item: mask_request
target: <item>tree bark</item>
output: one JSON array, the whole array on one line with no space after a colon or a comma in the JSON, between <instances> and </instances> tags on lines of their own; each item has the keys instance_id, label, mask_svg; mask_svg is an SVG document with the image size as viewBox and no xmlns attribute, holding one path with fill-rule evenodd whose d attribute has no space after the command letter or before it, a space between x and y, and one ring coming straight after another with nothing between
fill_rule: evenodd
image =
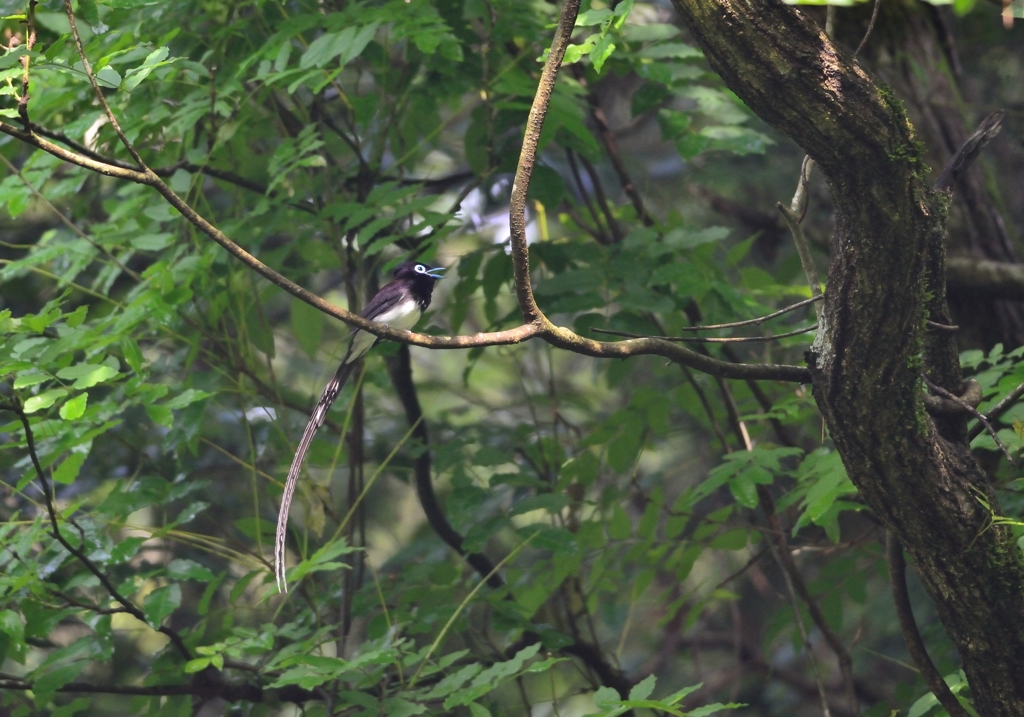
<instances>
[{"instance_id":1,"label":"tree bark","mask_svg":"<svg viewBox=\"0 0 1024 717\"><path fill-rule=\"evenodd\" d=\"M816 398L851 479L880 520L896 535L916 564L944 625L958 649L980 713L986 717L1024 715L1024 672L1018 664L1024 651L1024 566L1018 549L1005 529L987 528L991 515L979 498L998 509L988 479L969 453L963 418L932 419L923 408L923 376L957 395L963 391L956 346L950 332L925 331L925 319L950 324L946 303L943 236L950 198L931 189L915 133L893 91L874 82L857 64L832 45L824 33L797 10L776 0L673 0L715 71L756 114L797 141L820 166L831 188L836 214L828 288L818 336L808 356Z\"/></svg>"}]
</instances>

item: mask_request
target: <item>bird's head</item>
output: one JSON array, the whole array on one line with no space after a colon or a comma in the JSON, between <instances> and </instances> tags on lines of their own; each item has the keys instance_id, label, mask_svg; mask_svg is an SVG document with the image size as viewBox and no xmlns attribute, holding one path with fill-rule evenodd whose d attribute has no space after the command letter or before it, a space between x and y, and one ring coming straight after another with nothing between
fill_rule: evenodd
<instances>
[{"instance_id":1,"label":"bird's head","mask_svg":"<svg viewBox=\"0 0 1024 717\"><path fill-rule=\"evenodd\" d=\"M393 274L396 279L411 279L428 278L435 281L444 278L439 272L445 271L440 267L433 267L419 262L409 261L398 265L394 270Z\"/></svg>"}]
</instances>

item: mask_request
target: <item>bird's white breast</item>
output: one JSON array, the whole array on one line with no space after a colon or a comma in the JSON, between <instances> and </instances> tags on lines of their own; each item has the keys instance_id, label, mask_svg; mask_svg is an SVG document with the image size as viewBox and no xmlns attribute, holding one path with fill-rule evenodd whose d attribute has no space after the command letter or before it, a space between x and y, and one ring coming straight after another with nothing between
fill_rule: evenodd
<instances>
[{"instance_id":1,"label":"bird's white breast","mask_svg":"<svg viewBox=\"0 0 1024 717\"><path fill-rule=\"evenodd\" d=\"M413 301L403 302L386 312L378 316L373 320L385 324L397 330L409 330L416 324L422 313ZM358 359L373 346L378 337L364 331L357 331L353 334L351 351L348 362Z\"/></svg>"}]
</instances>

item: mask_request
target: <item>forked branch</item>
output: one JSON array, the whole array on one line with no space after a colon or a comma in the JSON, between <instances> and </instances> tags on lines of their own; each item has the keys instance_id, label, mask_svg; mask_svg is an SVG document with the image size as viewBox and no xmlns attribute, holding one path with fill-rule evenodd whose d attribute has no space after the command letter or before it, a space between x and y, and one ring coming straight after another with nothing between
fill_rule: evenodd
<instances>
[{"instance_id":1,"label":"forked branch","mask_svg":"<svg viewBox=\"0 0 1024 717\"><path fill-rule=\"evenodd\" d=\"M513 329L459 336L433 336L402 331L365 319L313 294L265 264L237 244L180 198L144 161L121 129L104 97L90 65L83 61L83 66L112 125L140 169L133 169L101 161L67 149L47 140L31 128L25 130L0 120L0 131L63 160L101 174L152 187L191 223L245 265L291 295L351 326L385 339L435 349L458 349L519 343L537 337L559 348L599 358L625 358L641 355L657 355L697 370L724 378L809 382L811 372L800 366L761 364L739 365L711 358L659 338L646 338L617 342L601 342L581 337L569 329L553 325L537 306L532 291L525 231L526 194L535 160L540 135L560 63L571 35L580 0L569 0L564 6L528 120L522 151L510 202L510 224L515 288L525 323ZM69 20L73 22L73 14L67 5Z\"/></svg>"}]
</instances>

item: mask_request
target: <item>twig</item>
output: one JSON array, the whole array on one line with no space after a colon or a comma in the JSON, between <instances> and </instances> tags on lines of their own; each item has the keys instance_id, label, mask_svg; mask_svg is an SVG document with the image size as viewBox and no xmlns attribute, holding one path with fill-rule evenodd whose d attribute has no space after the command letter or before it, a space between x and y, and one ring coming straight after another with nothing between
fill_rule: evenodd
<instances>
[{"instance_id":1,"label":"twig","mask_svg":"<svg viewBox=\"0 0 1024 717\"><path fill-rule=\"evenodd\" d=\"M643 200L629 174L622 159L617 140L600 105L599 97L593 92L589 90L582 64L576 63L571 66L573 75L583 88L588 88L586 98L591 109L591 116L598 129L598 134L605 148L606 153L619 179L623 191L631 201L641 222L646 226L651 226L655 223L646 210Z\"/></svg>"},{"instance_id":2,"label":"twig","mask_svg":"<svg viewBox=\"0 0 1024 717\"><path fill-rule=\"evenodd\" d=\"M823 296L819 294L810 298L791 305L772 313L758 318L728 323L713 325L703 325L686 327L682 327L680 331L693 331L714 330L738 327L750 325L758 325L764 322L816 302L822 300Z\"/></svg>"},{"instance_id":3,"label":"twig","mask_svg":"<svg viewBox=\"0 0 1024 717\"><path fill-rule=\"evenodd\" d=\"M598 232L593 234L600 243L606 245L611 243L611 241L604 231L597 213L583 183L575 157L574 151L570 148L566 147L565 152L570 169L580 194Z\"/></svg>"},{"instance_id":4,"label":"twig","mask_svg":"<svg viewBox=\"0 0 1024 717\"><path fill-rule=\"evenodd\" d=\"M990 422L996 420L1009 410L1024 394L1024 383L1022 383L1001 400L985 414L985 418ZM979 421L968 433L968 439L972 440L978 436L985 428L985 424Z\"/></svg>"},{"instance_id":5,"label":"twig","mask_svg":"<svg viewBox=\"0 0 1024 717\"><path fill-rule=\"evenodd\" d=\"M715 592L745 573L758 562L770 551L767 546L749 559L746 564L722 580L717 584L712 592Z\"/></svg>"},{"instance_id":6,"label":"twig","mask_svg":"<svg viewBox=\"0 0 1024 717\"><path fill-rule=\"evenodd\" d=\"M429 435L412 377L409 347L402 345L396 357L389 357L386 362L391 381L404 408L408 423L414 427L412 436L421 443L421 450L414 463L414 471L416 492L429 525L440 538L467 561L482 577L486 578L489 586L495 589L503 587L504 582L487 555L467 552L463 546L463 538L452 526L443 512L433 487Z\"/></svg>"},{"instance_id":7,"label":"twig","mask_svg":"<svg viewBox=\"0 0 1024 717\"><path fill-rule=\"evenodd\" d=\"M65 10L80 58L83 64L83 68L106 115L108 120L123 144L140 169L147 173L152 173L125 134L106 100L86 54L83 45L77 26L75 17L72 7L71 0L64 0Z\"/></svg>"},{"instance_id":8,"label":"twig","mask_svg":"<svg viewBox=\"0 0 1024 717\"><path fill-rule=\"evenodd\" d=\"M980 424L986 429L1012 466L1017 466L1007 447L1003 443L987 418L976 409L960 397L956 396L950 392L934 383L925 377L925 382L930 389L941 396L960 405L966 411L979 420Z\"/></svg>"},{"instance_id":9,"label":"twig","mask_svg":"<svg viewBox=\"0 0 1024 717\"><path fill-rule=\"evenodd\" d=\"M793 198L789 207L785 207L781 202L777 202L776 206L782 214L791 233L806 277L810 286L812 295L817 296L821 294L820 281L807 239L800 225L805 215L809 204L808 189L809 178L816 162L806 155L801 166L800 176ZM821 307L815 307L820 320Z\"/></svg>"},{"instance_id":10,"label":"twig","mask_svg":"<svg viewBox=\"0 0 1024 717\"><path fill-rule=\"evenodd\" d=\"M926 320L926 325L930 328L942 331L954 332L959 331L960 327L957 325L949 325L943 324L930 320Z\"/></svg>"},{"instance_id":11,"label":"twig","mask_svg":"<svg viewBox=\"0 0 1024 717\"><path fill-rule=\"evenodd\" d=\"M767 545L774 558L780 567L787 590L787 595L800 633L812 667L819 698L821 702L824 717L831 717L830 706L817 661L803 621L792 580L788 571L782 561L780 551L784 556L788 551L777 549L772 536L766 536Z\"/></svg>"},{"instance_id":12,"label":"twig","mask_svg":"<svg viewBox=\"0 0 1024 717\"><path fill-rule=\"evenodd\" d=\"M711 343L767 342L815 331L819 326L816 324L809 327L777 335L764 337L724 337L720 338L710 337L657 337L665 341L676 342ZM635 338L656 338L651 336L595 328L591 328L592 332Z\"/></svg>"},{"instance_id":13,"label":"twig","mask_svg":"<svg viewBox=\"0 0 1024 717\"><path fill-rule=\"evenodd\" d=\"M906 565L902 545L891 529L888 534L887 547L887 560L895 609L908 651L926 684L950 717L967 717L967 713L940 674L928 654L915 620L906 584Z\"/></svg>"},{"instance_id":14,"label":"twig","mask_svg":"<svg viewBox=\"0 0 1024 717\"><path fill-rule=\"evenodd\" d=\"M28 128L30 124L28 110L30 79L30 55L26 54L20 59L23 67L22 92L18 102L18 114L24 127ZM37 4L37 0L30 0L27 13L27 34L25 46L30 53L36 43L35 11Z\"/></svg>"},{"instance_id":15,"label":"twig","mask_svg":"<svg viewBox=\"0 0 1024 717\"><path fill-rule=\"evenodd\" d=\"M778 548L772 547L773 554L779 562L787 579L787 589L794 589L806 606L808 613L835 655L841 672L850 709L853 714L860 714L854 683L851 657L839 637L827 622L819 606L808 590L788 548L786 535L776 509L774 500L765 486L759 485L757 491L761 507L774 534L768 534L764 537L771 544L773 540L778 541ZM798 622L802 625L802 621L798 618Z\"/></svg>"},{"instance_id":16,"label":"twig","mask_svg":"<svg viewBox=\"0 0 1024 717\"><path fill-rule=\"evenodd\" d=\"M1002 109L987 116L972 134L946 164L935 183L934 190L944 192L950 192L963 174L967 171L987 144L999 133L1005 113Z\"/></svg>"},{"instance_id":17,"label":"twig","mask_svg":"<svg viewBox=\"0 0 1024 717\"><path fill-rule=\"evenodd\" d=\"M854 59L865 46L872 33L878 16L881 0L875 0L868 27L862 39L853 53Z\"/></svg>"},{"instance_id":18,"label":"twig","mask_svg":"<svg viewBox=\"0 0 1024 717\"><path fill-rule=\"evenodd\" d=\"M612 234L613 240L617 242L621 241L623 237L622 230L612 213L603 189L602 184L596 170L593 165L585 155L580 154L580 159L593 185L596 199L599 206Z\"/></svg>"},{"instance_id":19,"label":"twig","mask_svg":"<svg viewBox=\"0 0 1024 717\"><path fill-rule=\"evenodd\" d=\"M16 400L9 404L0 404L0 409L10 410L17 415L25 430L26 444L33 466L41 484L54 538L91 573L98 579L114 600L123 606L126 611L141 622L149 624L144 613L120 593L107 576L88 557L83 550L75 547L67 540L60 529L56 511L53 491L39 460L35 445L34 436L29 419L22 406ZM191 660L192 656L179 634L171 628L161 625L152 625L153 628L169 637L172 643L185 660Z\"/></svg>"},{"instance_id":20,"label":"twig","mask_svg":"<svg viewBox=\"0 0 1024 717\"><path fill-rule=\"evenodd\" d=\"M697 382L691 371L685 366L681 366L684 373L697 395L705 412L709 419L712 429L726 453L732 452L731 450L704 391Z\"/></svg>"}]
</instances>

